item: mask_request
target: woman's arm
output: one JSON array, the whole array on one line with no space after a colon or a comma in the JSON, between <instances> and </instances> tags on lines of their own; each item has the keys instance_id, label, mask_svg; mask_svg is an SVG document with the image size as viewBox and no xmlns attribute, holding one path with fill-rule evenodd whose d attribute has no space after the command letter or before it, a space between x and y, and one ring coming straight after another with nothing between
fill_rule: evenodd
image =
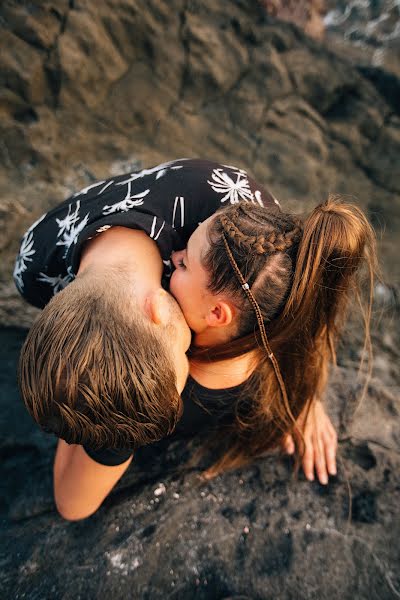
<instances>
[{"instance_id":1,"label":"woman's arm","mask_svg":"<svg viewBox=\"0 0 400 600\"><path fill-rule=\"evenodd\" d=\"M83 519L93 514L100 506L111 490L127 469L132 460L132 456L126 461L120 465L114 466L106 466L98 463L88 456L81 445L69 445L61 439L57 448L54 465L54 496L58 512L64 518L71 521Z\"/></svg>"}]
</instances>

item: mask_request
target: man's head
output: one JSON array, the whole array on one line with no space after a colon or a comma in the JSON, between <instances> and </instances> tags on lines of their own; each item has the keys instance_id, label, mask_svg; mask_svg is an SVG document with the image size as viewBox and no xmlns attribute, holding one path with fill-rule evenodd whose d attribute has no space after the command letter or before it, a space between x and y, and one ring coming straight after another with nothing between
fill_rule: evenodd
<instances>
[{"instance_id":1,"label":"man's head","mask_svg":"<svg viewBox=\"0 0 400 600\"><path fill-rule=\"evenodd\" d=\"M30 330L20 356L19 375L21 393L28 410L40 426L71 443L85 444L92 448L134 448L160 439L173 430L182 410L180 395L189 370L185 353L190 343L190 332L176 303L171 296L160 288L148 293L144 303L135 295L135 284L130 270L122 265L109 267L99 275L89 269L77 278L51 300Z\"/></svg>"}]
</instances>

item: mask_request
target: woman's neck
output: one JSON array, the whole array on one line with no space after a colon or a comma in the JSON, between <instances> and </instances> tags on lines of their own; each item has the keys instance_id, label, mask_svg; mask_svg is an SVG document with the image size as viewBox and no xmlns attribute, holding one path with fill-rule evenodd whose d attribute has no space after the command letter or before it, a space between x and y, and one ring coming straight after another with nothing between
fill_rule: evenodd
<instances>
[{"instance_id":1,"label":"woman's neck","mask_svg":"<svg viewBox=\"0 0 400 600\"><path fill-rule=\"evenodd\" d=\"M257 363L254 352L249 352L241 356L225 360L213 362L201 362L194 359L190 360L190 374L194 380L205 387L212 389L219 389L233 387L239 385L247 380L256 367Z\"/></svg>"}]
</instances>

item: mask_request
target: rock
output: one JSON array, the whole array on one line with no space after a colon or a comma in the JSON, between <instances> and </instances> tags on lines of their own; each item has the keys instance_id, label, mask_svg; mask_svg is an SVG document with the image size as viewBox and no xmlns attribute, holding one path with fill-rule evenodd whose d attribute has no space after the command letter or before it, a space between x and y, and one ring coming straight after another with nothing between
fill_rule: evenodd
<instances>
[{"instance_id":1,"label":"rock","mask_svg":"<svg viewBox=\"0 0 400 600\"><path fill-rule=\"evenodd\" d=\"M47 88L42 57L40 52L32 47L29 43L21 39L16 35L9 31L2 31L0 46L2 57L2 85L17 93L20 97L32 106L42 104L46 96Z\"/></svg>"},{"instance_id":2,"label":"rock","mask_svg":"<svg viewBox=\"0 0 400 600\"><path fill-rule=\"evenodd\" d=\"M5 27L11 29L18 38L30 44L30 48L35 47L42 50L51 50L56 42L58 36L63 28L63 15L67 11L68 5L68 0L51 3L47 2L32 2L27 6L18 6L17 3L5 2L2 8L2 20Z\"/></svg>"},{"instance_id":3,"label":"rock","mask_svg":"<svg viewBox=\"0 0 400 600\"><path fill-rule=\"evenodd\" d=\"M371 382L361 408L357 410L359 387L354 369L340 367L327 391L328 408L340 433L338 476L330 479L328 487L309 483L301 473L297 481L291 475L291 459L272 454L247 468L227 473L203 485L198 481L196 469L187 471L181 468L185 458L203 439L201 435L190 441L176 440L161 451L157 445L138 452L130 468L98 512L87 520L68 524L58 516L53 503L51 473L55 439L39 431L23 407L17 393L14 371L17 356L26 331L11 328L0 330L1 368L1 389L0 408L2 416L0 451L2 460L1 505L3 556L0 578L0 594L4 598L38 597L42 598L107 596L117 600L128 598L270 598L288 597L350 600L350 598L396 599L400 584L398 572L400 523L397 517L400 485L400 430L398 410L390 391L377 381ZM383 422L389 426L382 432Z\"/></svg>"},{"instance_id":4,"label":"rock","mask_svg":"<svg viewBox=\"0 0 400 600\"><path fill-rule=\"evenodd\" d=\"M326 14L324 21L327 42L338 52L356 64L366 66L374 66L390 74L400 75L399 61L400 55L400 40L398 26L400 15L400 8L397 2L390 0L377 0L361 2L355 0L348 2L338 2L334 0L326 0Z\"/></svg>"},{"instance_id":5,"label":"rock","mask_svg":"<svg viewBox=\"0 0 400 600\"><path fill-rule=\"evenodd\" d=\"M292 24L274 21L258 1L231 4L229 11L219 2L208 5L189 1L185 9L178 3L153 2L144 13L137 2L95 3L58 2L20 4L6 3L0 8L2 92L0 96L0 194L7 206L22 206L27 213L16 218L11 207L5 222L16 223L3 228L2 257L0 272L0 305L9 303L8 283L21 235L37 217L83 185L115 173L115 166L130 163L146 166L178 156L204 156L247 167L260 182L270 187L288 209L307 210L333 192L354 195L376 221L381 249L395 284L399 281L397 256L393 245L400 223L398 201L400 184L397 166L399 155L399 122L392 109L397 105L393 85L379 70L357 69L323 45L315 42ZM25 306L15 291L13 315L8 315L3 323L18 325L25 316Z\"/></svg>"},{"instance_id":6,"label":"rock","mask_svg":"<svg viewBox=\"0 0 400 600\"><path fill-rule=\"evenodd\" d=\"M399 317L398 233L400 225L398 78L331 45L316 42L293 24L272 19L258 1L236 3L155 0L149 3L99 0L95 3L58 0L3 3L0 7L1 80L0 105L0 312L1 442L1 510L4 556L0 573L1 598L53 597L170 598L394 598L399 596L399 442L398 374L399 346L394 325ZM348 195L363 207L377 231L383 272L372 317L372 337L376 357L371 380L360 404L365 368L356 376L363 343L361 323L351 318L338 353L338 368L332 372L325 400L340 435L338 475L327 487L291 477L292 460L273 453L248 468L225 474L200 486L197 470L182 471L181 466L203 440L175 441L170 448L155 446L142 451L96 515L82 522L68 524L55 514L51 476L55 439L40 432L22 406L16 387L16 364L21 344L38 311L23 303L10 278L21 234L38 216L81 187L103 177L185 155L208 157L242 166L273 191L287 210L308 211L332 192Z\"/></svg>"},{"instance_id":7,"label":"rock","mask_svg":"<svg viewBox=\"0 0 400 600\"><path fill-rule=\"evenodd\" d=\"M321 39L325 31L325 27L323 18L326 12L326 9L324 0L260 0L260 3L264 6L268 13L278 18L292 22L304 29L307 34L317 39Z\"/></svg>"},{"instance_id":8,"label":"rock","mask_svg":"<svg viewBox=\"0 0 400 600\"><path fill-rule=\"evenodd\" d=\"M60 106L81 102L89 109L106 98L113 83L122 78L128 69L128 64L114 44L108 32L102 24L100 19L96 19L90 10L86 11L75 10L68 14L68 25L60 39L57 49L57 72L61 73L65 83L61 86L58 101ZM69 82L73 82L72 87Z\"/></svg>"}]
</instances>

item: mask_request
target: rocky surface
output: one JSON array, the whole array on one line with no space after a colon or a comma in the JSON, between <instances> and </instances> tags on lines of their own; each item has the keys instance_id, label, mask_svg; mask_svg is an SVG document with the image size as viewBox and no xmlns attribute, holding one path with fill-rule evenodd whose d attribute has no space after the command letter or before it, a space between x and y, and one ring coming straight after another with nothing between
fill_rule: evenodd
<instances>
[{"instance_id":1,"label":"rocky surface","mask_svg":"<svg viewBox=\"0 0 400 600\"><path fill-rule=\"evenodd\" d=\"M0 7L0 283L1 419L0 423L2 550L0 585L1 598L252 598L396 598L400 597L399 560L400 439L398 362L399 276L397 239L400 226L400 155L399 78L378 66L368 66L310 38L293 24L273 20L259 1L226 2L111 0L48 0L44 2L4 1ZM21 301L10 278L19 237L35 218L82 185L115 173L181 156L202 156L242 165L271 189L289 209L308 210L332 191L350 196L364 208L377 230L384 281L377 286L372 328L376 362L367 395L358 408L359 387L355 368L360 357L361 335L359 323L350 324L339 354L339 371L332 373L327 401L341 438L338 476L327 487L291 479L291 461L275 455L257 462L253 467L222 476L200 487L195 472L180 473L179 466L198 441L177 443L167 451L148 450L140 455L97 515L81 523L64 523L56 514L52 500L51 467L55 441L37 430L21 405L14 380L18 350L36 312Z\"/></svg>"},{"instance_id":2,"label":"rocky surface","mask_svg":"<svg viewBox=\"0 0 400 600\"><path fill-rule=\"evenodd\" d=\"M342 55L351 60L357 65L372 66L400 77L400 3L396 0L352 0L348 1L326 0L325 5L326 14L324 20L327 41Z\"/></svg>"},{"instance_id":3,"label":"rocky surface","mask_svg":"<svg viewBox=\"0 0 400 600\"><path fill-rule=\"evenodd\" d=\"M400 278L393 241L399 229L399 155L400 151L399 82L394 76L390 79L384 71L360 71L326 47L310 39L292 24L274 21L258 1L229 3L218 2L176 1L126 2L122 0L22 2L7 0L0 6L0 187L1 257L0 322L29 325L33 317L9 282L20 235L37 216L83 185L139 164L146 166L171 157L205 156L242 165L273 190L284 204L300 209L313 206L330 192L349 194L365 208L378 230L388 275L398 283Z\"/></svg>"},{"instance_id":4,"label":"rocky surface","mask_svg":"<svg viewBox=\"0 0 400 600\"><path fill-rule=\"evenodd\" d=\"M261 5L266 9L269 14L279 19L285 20L294 23L305 31L309 35L317 39L323 39L325 32L325 28L324 17L327 11L325 0L259 0Z\"/></svg>"},{"instance_id":5,"label":"rocky surface","mask_svg":"<svg viewBox=\"0 0 400 600\"><path fill-rule=\"evenodd\" d=\"M2 558L0 574L1 598L30 599L126 598L217 599L353 599L385 600L399 598L400 522L398 516L400 493L400 416L394 388L385 387L377 378L371 381L364 401L358 409L359 387L353 369L339 366L327 393L327 405L341 437L338 474L327 486L293 479L290 459L274 455L258 461L251 467L223 475L200 486L196 471L182 471L181 464L199 440L188 443L177 441L167 449L150 448L140 453L111 496L94 516L84 522L68 523L57 517L52 498L51 471L55 440L38 431L21 405L12 376L19 349L25 334L24 330L2 330L0 337L1 358L2 472L1 480Z\"/></svg>"}]
</instances>

